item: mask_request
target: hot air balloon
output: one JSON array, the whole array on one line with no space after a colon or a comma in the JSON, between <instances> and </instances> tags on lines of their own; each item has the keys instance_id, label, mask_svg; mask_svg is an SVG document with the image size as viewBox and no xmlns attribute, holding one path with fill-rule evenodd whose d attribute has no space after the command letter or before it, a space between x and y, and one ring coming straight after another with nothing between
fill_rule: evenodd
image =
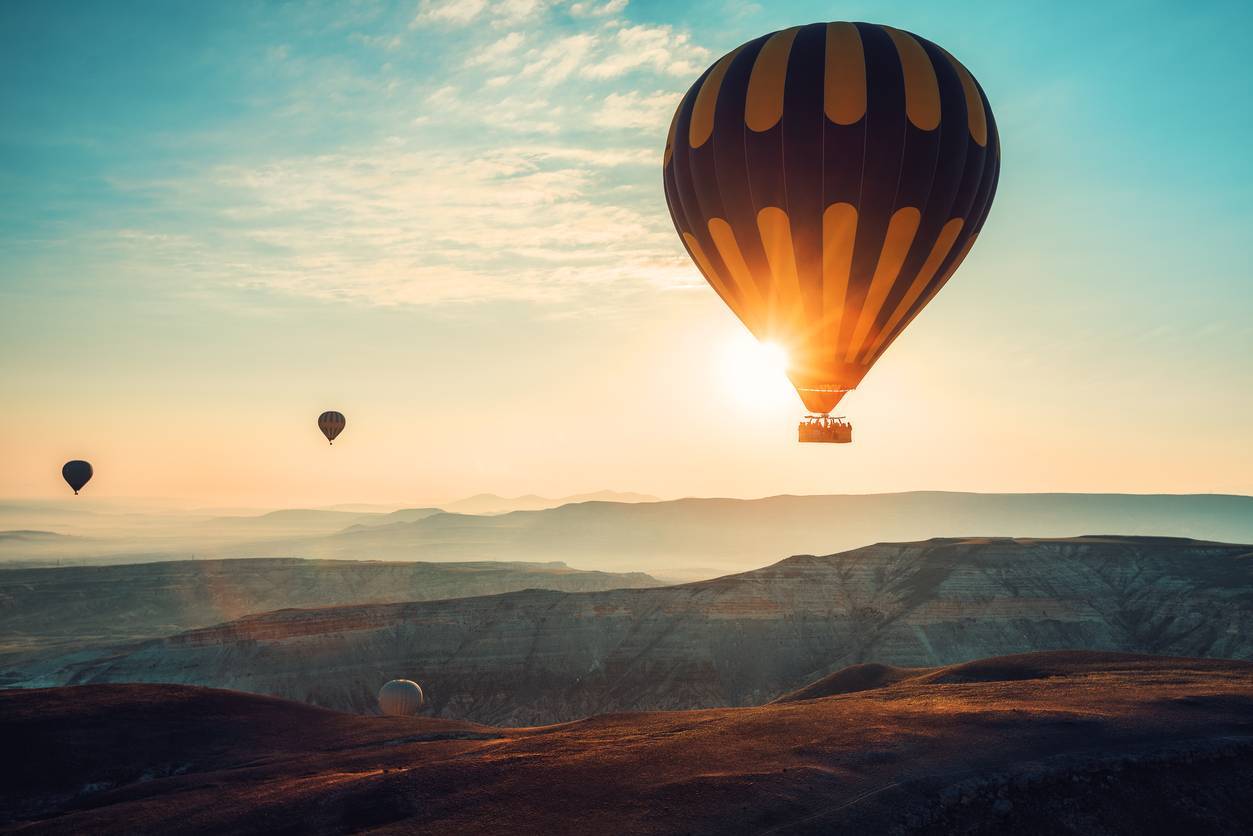
<instances>
[{"instance_id":1,"label":"hot air balloon","mask_svg":"<svg viewBox=\"0 0 1253 836\"><path fill-rule=\"evenodd\" d=\"M342 432L346 425L346 420L342 413L335 411L326 411L319 416L318 421L318 427L332 445L337 436Z\"/></svg>"},{"instance_id":2,"label":"hot air balloon","mask_svg":"<svg viewBox=\"0 0 1253 836\"><path fill-rule=\"evenodd\" d=\"M811 415L799 425L801 441L851 441L851 425L829 414L951 277L972 247L992 204L1000 167L999 138L988 100L970 72L942 47L907 32L880 24L833 22L784 29L750 41L720 58L691 86L674 115L663 157L664 189L672 219L688 253L710 285L756 338L781 346L788 354L788 376Z\"/></svg>"},{"instance_id":3,"label":"hot air balloon","mask_svg":"<svg viewBox=\"0 0 1253 836\"><path fill-rule=\"evenodd\" d=\"M64 479L74 491L75 495L90 481L93 475L93 468L89 462L81 460L73 460L63 464L62 475Z\"/></svg>"},{"instance_id":4,"label":"hot air balloon","mask_svg":"<svg viewBox=\"0 0 1253 836\"><path fill-rule=\"evenodd\" d=\"M408 679L396 679L388 682L380 689L378 696L379 707L384 714L390 715L409 716L416 715L424 704L424 696L422 690L418 684Z\"/></svg>"}]
</instances>

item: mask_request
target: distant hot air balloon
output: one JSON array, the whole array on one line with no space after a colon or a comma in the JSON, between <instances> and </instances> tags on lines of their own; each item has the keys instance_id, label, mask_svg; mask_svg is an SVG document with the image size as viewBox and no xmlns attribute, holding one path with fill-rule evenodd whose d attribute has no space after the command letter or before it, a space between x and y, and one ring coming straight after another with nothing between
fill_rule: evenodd
<instances>
[{"instance_id":1,"label":"distant hot air balloon","mask_svg":"<svg viewBox=\"0 0 1253 836\"><path fill-rule=\"evenodd\" d=\"M318 421L318 427L328 440L328 443L332 443L343 430L346 425L346 420L342 413L335 411L326 411L319 416Z\"/></svg>"},{"instance_id":2,"label":"distant hot air balloon","mask_svg":"<svg viewBox=\"0 0 1253 836\"><path fill-rule=\"evenodd\" d=\"M663 157L664 190L672 219L688 253L716 292L759 341L777 343L789 353L788 376L812 416L801 427L801 440L851 440L851 426L826 417L950 278L972 247L992 204L1000 167L999 135L985 95L969 71L943 48L908 32L877 24L836 22L813 24L775 32L746 43L718 60L691 87L675 113Z\"/></svg>"},{"instance_id":3,"label":"distant hot air balloon","mask_svg":"<svg viewBox=\"0 0 1253 836\"><path fill-rule=\"evenodd\" d=\"M380 690L378 696L379 707L384 714L390 715L409 716L416 715L424 704L424 696L422 690L418 684L410 680L404 679L397 679L387 682Z\"/></svg>"},{"instance_id":4,"label":"distant hot air balloon","mask_svg":"<svg viewBox=\"0 0 1253 836\"><path fill-rule=\"evenodd\" d=\"M75 495L90 481L93 475L93 468L89 462L81 460L73 460L63 464L62 473L64 479L74 491Z\"/></svg>"}]
</instances>

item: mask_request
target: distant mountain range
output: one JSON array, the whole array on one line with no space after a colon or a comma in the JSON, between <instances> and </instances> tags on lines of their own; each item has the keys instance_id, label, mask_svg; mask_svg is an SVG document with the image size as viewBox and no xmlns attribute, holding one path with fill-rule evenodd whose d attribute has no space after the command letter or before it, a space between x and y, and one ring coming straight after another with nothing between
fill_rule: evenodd
<instances>
[{"instance_id":1,"label":"distant mountain range","mask_svg":"<svg viewBox=\"0 0 1253 836\"><path fill-rule=\"evenodd\" d=\"M200 525L204 528L218 527L222 534L245 534L249 536L275 537L302 534L334 533L339 531L417 521L441 512L440 508L411 508L387 512L331 510L327 509L288 509L274 511L254 516L234 516L213 518Z\"/></svg>"},{"instance_id":2,"label":"distant mountain range","mask_svg":"<svg viewBox=\"0 0 1253 836\"><path fill-rule=\"evenodd\" d=\"M1042 650L1077 649L1253 659L1253 547L1164 538L1094 537L1057 540L974 538L878 545L824 557L796 556L758 570L680 586L570 593L540 590L448 600L277 611L131 646L40 660L8 671L13 684L160 682L209 685L288 697L342 710L368 711L379 683L401 676L422 682L435 715L492 723L529 724L563 721L605 712L760 704L847 666L871 661L901 667L946 665L981 657Z\"/></svg>"},{"instance_id":3,"label":"distant mountain range","mask_svg":"<svg viewBox=\"0 0 1253 836\"><path fill-rule=\"evenodd\" d=\"M53 542L68 539L68 535L64 535L49 531L33 530L9 530L0 532L0 542Z\"/></svg>"},{"instance_id":4,"label":"distant mountain range","mask_svg":"<svg viewBox=\"0 0 1253 836\"><path fill-rule=\"evenodd\" d=\"M658 501L657 497L636 493L603 490L591 493L573 495L559 498L548 498L532 494L510 498L488 493L476 495L465 499L441 504L443 510L455 513L481 515L491 515L526 510L543 510L569 504L594 501L629 503L650 502Z\"/></svg>"},{"instance_id":5,"label":"distant mountain range","mask_svg":"<svg viewBox=\"0 0 1253 836\"><path fill-rule=\"evenodd\" d=\"M1230 542L1253 542L1253 497L1214 495L986 494L918 492L895 494L773 497L753 500L700 499L631 503L588 501L537 511L519 511L493 516L435 513L413 522L351 530L323 536L229 546L217 552L224 556L293 555L328 558L455 560L560 560L581 568L645 571L664 580L687 580L758 567L782 555L828 553L879 542L979 535L1030 537L1064 537L1111 532L1134 535L1179 536Z\"/></svg>"},{"instance_id":6,"label":"distant mountain range","mask_svg":"<svg viewBox=\"0 0 1253 836\"><path fill-rule=\"evenodd\" d=\"M644 571L666 582L707 578L758 567L789 554L829 553L879 542L907 542L930 538L972 536L1063 537L1114 532L1131 535L1174 536L1229 542L1253 542L1253 497L1219 495L1003 494L915 492L891 494L768 497L760 499L702 499L621 501L587 500L547 508L496 513L500 502L563 502L532 497L509 500L480 496L464 502L481 513L454 513L427 506L386 512L295 508L250 516L208 517L89 513L61 518L66 525L55 525L46 508L31 509L34 521L0 505L0 522L14 521L6 527L76 535L73 539L0 538L0 561L64 559L116 563L195 557L295 557L369 560L565 562L576 568L616 571Z\"/></svg>"}]
</instances>

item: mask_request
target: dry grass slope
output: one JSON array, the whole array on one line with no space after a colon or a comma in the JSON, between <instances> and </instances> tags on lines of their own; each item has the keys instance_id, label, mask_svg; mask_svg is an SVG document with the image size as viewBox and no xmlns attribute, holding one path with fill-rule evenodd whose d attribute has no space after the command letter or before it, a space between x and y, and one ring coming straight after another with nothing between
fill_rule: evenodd
<instances>
[{"instance_id":1,"label":"dry grass slope","mask_svg":"<svg viewBox=\"0 0 1253 836\"><path fill-rule=\"evenodd\" d=\"M946 832L997 833L1247 832L1253 821L1253 663L1048 652L917 671L898 680L863 667L831 681L880 687L750 708L618 714L547 727L495 729L449 720L354 717L269 698L189 687L124 685L0 692L0 735L27 759L5 759L6 816L22 833L341 833L516 833L520 827L536 832L701 833Z\"/></svg>"}]
</instances>

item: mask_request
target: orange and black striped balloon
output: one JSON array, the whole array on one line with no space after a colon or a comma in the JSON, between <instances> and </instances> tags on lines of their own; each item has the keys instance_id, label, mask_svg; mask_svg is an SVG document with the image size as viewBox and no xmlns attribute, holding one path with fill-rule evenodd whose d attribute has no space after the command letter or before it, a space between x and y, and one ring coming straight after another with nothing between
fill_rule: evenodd
<instances>
[{"instance_id":1,"label":"orange and black striped balloon","mask_svg":"<svg viewBox=\"0 0 1253 836\"><path fill-rule=\"evenodd\" d=\"M329 443L333 443L337 436L342 432L346 425L346 419L342 413L335 411L326 411L319 416L318 421L318 427L327 439Z\"/></svg>"},{"instance_id":2,"label":"orange and black striped balloon","mask_svg":"<svg viewBox=\"0 0 1253 836\"><path fill-rule=\"evenodd\" d=\"M809 410L830 412L952 275L971 248L992 204L1000 167L999 139L985 94L968 70L940 46L901 30L875 24L835 22L786 29L752 40L722 57L699 78L681 101L672 123L663 162L665 192L672 218L690 256L713 288L758 339L778 343L789 352L789 377Z\"/></svg>"}]
</instances>

